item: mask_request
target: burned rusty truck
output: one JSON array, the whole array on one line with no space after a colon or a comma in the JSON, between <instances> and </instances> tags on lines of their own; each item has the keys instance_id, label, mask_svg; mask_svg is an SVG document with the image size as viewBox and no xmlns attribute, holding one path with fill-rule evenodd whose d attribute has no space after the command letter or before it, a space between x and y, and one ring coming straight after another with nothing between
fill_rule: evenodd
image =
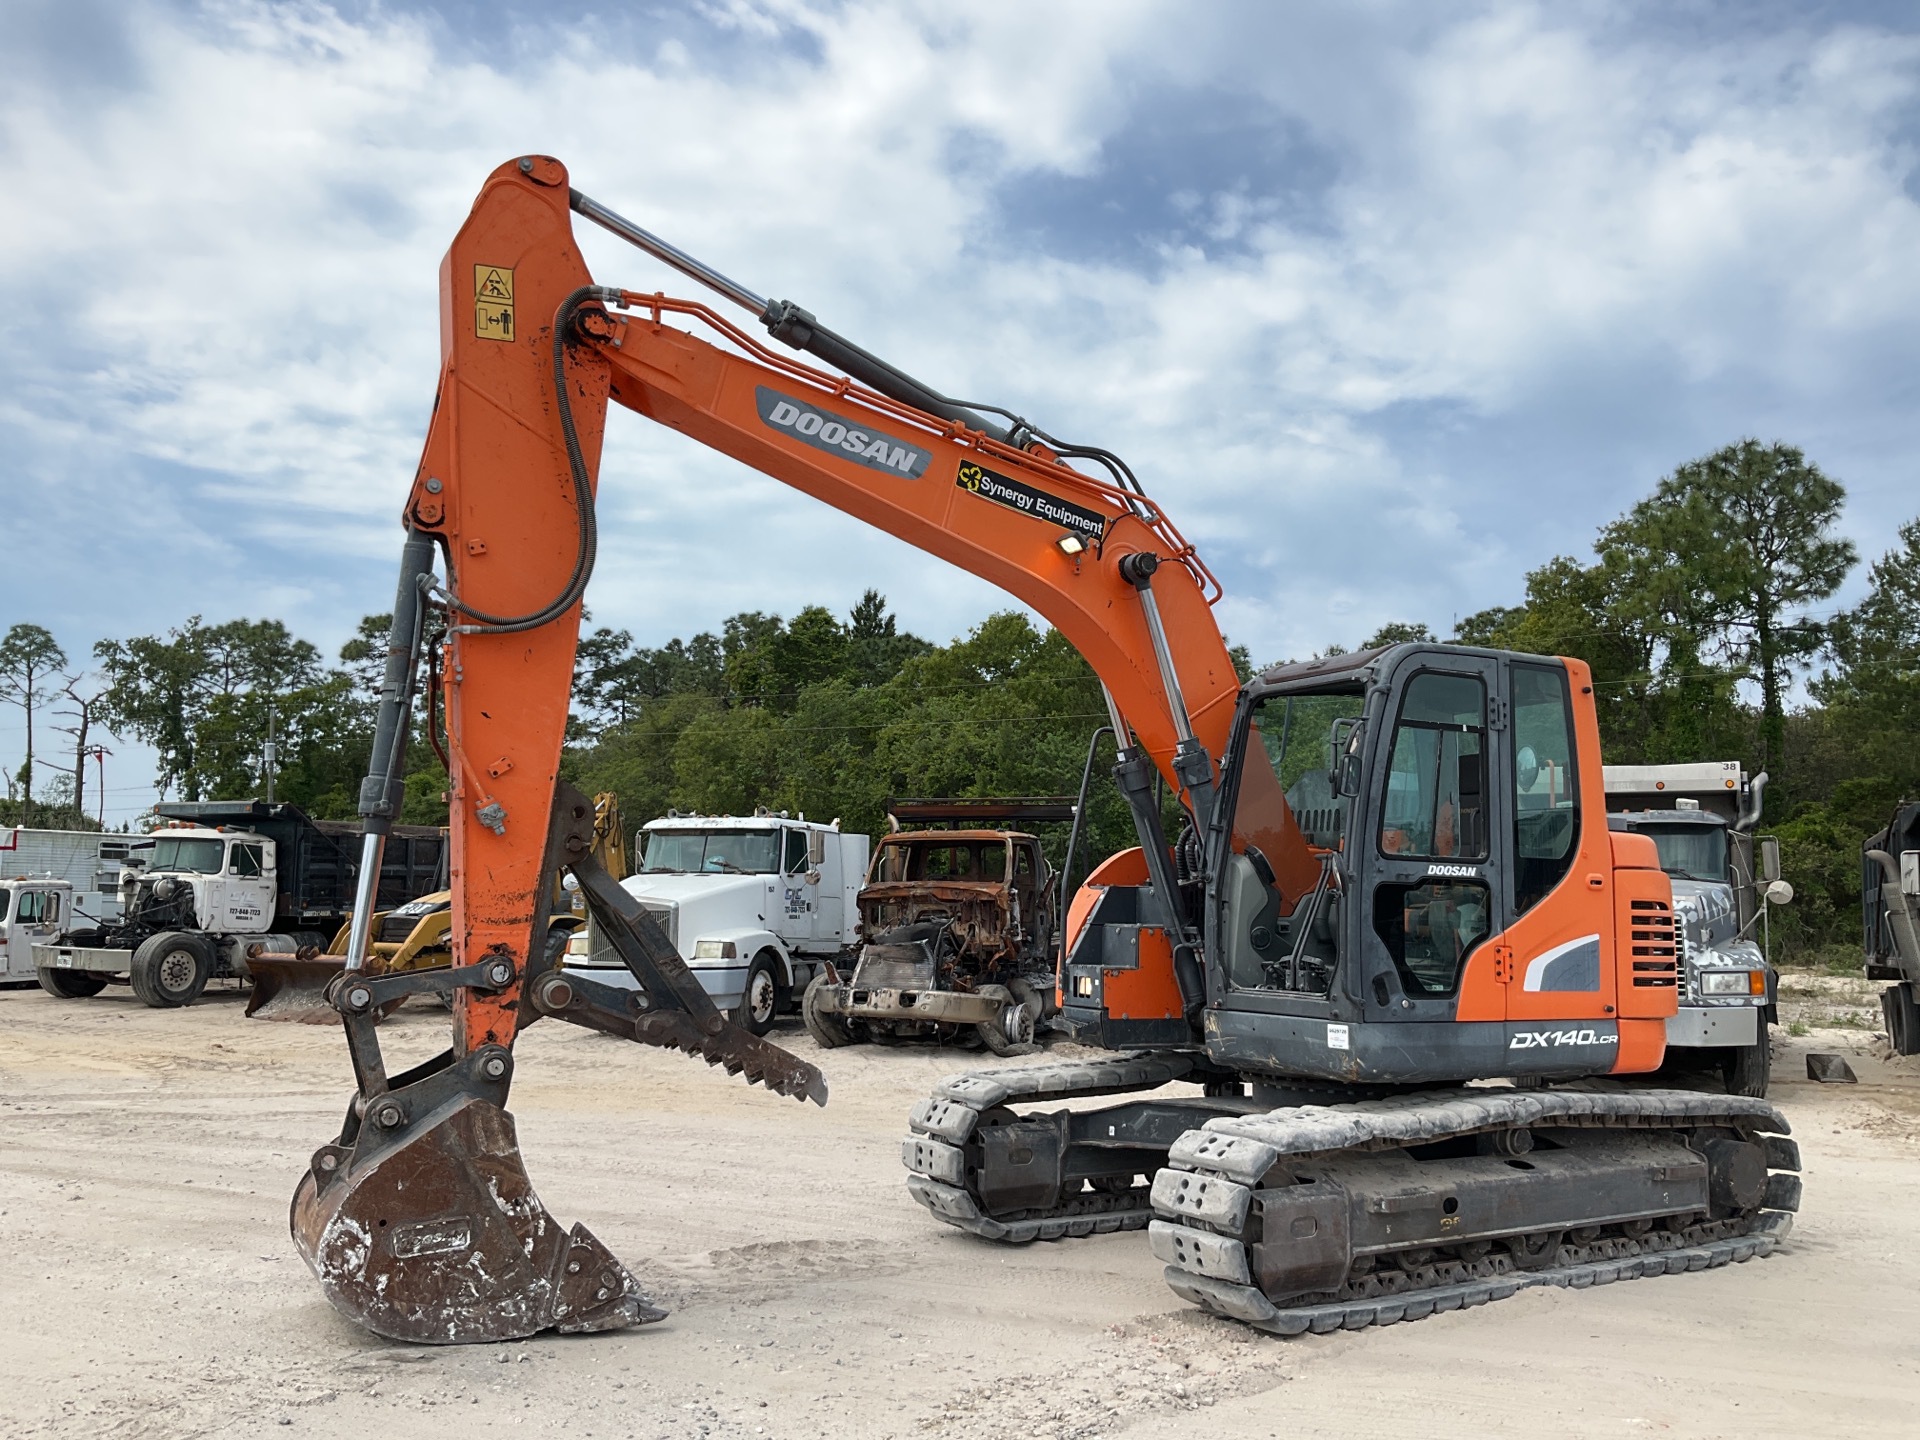
<instances>
[{"instance_id":1,"label":"burned rusty truck","mask_svg":"<svg viewBox=\"0 0 1920 1440\"><path fill-rule=\"evenodd\" d=\"M157 1008L191 1005L213 978L248 979L250 954L324 947L351 911L360 861L360 823L313 820L294 804L244 800L227 802L173 802L154 807L161 826L133 844L119 884L120 915L109 923L67 931L32 948L40 982L49 993L71 1000L96 995L109 983L127 983L145 1004ZM378 879L379 908L386 910L445 884L446 833L434 826L394 826Z\"/></svg>"},{"instance_id":2,"label":"burned rusty truck","mask_svg":"<svg viewBox=\"0 0 1920 1440\"><path fill-rule=\"evenodd\" d=\"M803 999L803 1017L810 1035L823 1046L917 1038L984 1044L996 1054L1011 1055L1031 1049L1041 1024L1054 1012L1057 897L1039 839L1026 831L991 827L1072 820L1076 805L1069 799L896 801L888 807L894 831L880 839L859 898L863 942L850 978L831 970L814 981Z\"/></svg>"}]
</instances>

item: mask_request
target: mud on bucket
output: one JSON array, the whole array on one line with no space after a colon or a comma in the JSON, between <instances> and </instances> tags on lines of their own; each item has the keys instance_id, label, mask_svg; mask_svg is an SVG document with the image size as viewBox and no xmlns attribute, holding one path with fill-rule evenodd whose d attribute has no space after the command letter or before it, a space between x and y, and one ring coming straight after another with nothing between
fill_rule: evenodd
<instances>
[{"instance_id":1,"label":"mud on bucket","mask_svg":"<svg viewBox=\"0 0 1920 1440\"><path fill-rule=\"evenodd\" d=\"M292 1198L290 1224L293 1240L337 1310L383 1337L416 1343L455 1344L519 1339L550 1329L566 1332L614 1329L663 1319L628 1271L582 1225L564 1233L533 1191L519 1153L513 1118L500 1106L467 1094L411 1122L401 1101L389 1095L368 1102L368 1121L351 1144L329 1145L318 1152Z\"/></svg>"}]
</instances>

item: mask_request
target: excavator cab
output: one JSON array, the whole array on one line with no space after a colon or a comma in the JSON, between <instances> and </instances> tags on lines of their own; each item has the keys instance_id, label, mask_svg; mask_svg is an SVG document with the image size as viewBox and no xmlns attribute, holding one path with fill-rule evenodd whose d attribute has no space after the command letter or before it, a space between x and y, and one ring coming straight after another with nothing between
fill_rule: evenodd
<instances>
[{"instance_id":1,"label":"excavator cab","mask_svg":"<svg viewBox=\"0 0 1920 1440\"><path fill-rule=\"evenodd\" d=\"M1579 662L1450 646L1405 644L1270 669L1244 687L1223 765L1202 886L1188 886L1185 922L1204 938L1206 1002L1201 1022L1209 1058L1236 1071L1356 1082L1445 1080L1464 1074L1575 1076L1655 1069L1664 1048L1664 1018L1677 1002L1669 896L1639 848L1613 844L1605 824L1598 755L1582 753L1581 736L1593 736L1591 682ZM1141 949L1137 917L1153 910L1149 896L1119 897L1107 889L1094 920L1136 917L1124 944L1094 932L1077 935L1062 982L1068 1022L1118 1044L1175 1044L1186 1019L1170 986L1141 1009L1139 982L1108 959ZM1317 865L1311 885L1283 882L1264 845L1305 844ZM1146 945L1171 944L1147 925Z\"/></svg>"}]
</instances>

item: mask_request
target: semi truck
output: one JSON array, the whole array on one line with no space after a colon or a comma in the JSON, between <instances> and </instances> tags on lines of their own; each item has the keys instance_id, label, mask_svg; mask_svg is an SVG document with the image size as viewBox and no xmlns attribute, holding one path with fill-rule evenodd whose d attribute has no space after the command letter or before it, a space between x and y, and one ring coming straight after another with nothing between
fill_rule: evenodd
<instances>
[{"instance_id":1,"label":"semi truck","mask_svg":"<svg viewBox=\"0 0 1920 1440\"><path fill-rule=\"evenodd\" d=\"M1767 774L1749 777L1737 760L1702 763L1603 767L1610 829L1651 838L1671 883L1681 964L1678 1013L1666 1021L1670 1065L1718 1068L1731 1093L1756 1097L1765 1095L1770 1073L1770 1028L1777 1020L1777 973L1767 952L1767 906L1792 901L1792 887L1780 877L1778 841L1752 834L1761 812Z\"/></svg>"},{"instance_id":2,"label":"semi truck","mask_svg":"<svg viewBox=\"0 0 1920 1440\"><path fill-rule=\"evenodd\" d=\"M811 981L836 962L849 961L859 933L858 896L868 863L870 837L841 831L838 820L825 824L759 807L750 817L674 813L646 824L636 836L639 868L621 884L654 918L716 1006L756 1035L765 1034L779 1014L796 1008ZM565 968L590 970L600 983L630 989L637 982L591 923L569 941Z\"/></svg>"},{"instance_id":3,"label":"semi truck","mask_svg":"<svg viewBox=\"0 0 1920 1440\"><path fill-rule=\"evenodd\" d=\"M295 805L257 800L163 803L154 807L160 826L132 843L118 879L119 914L105 923L68 924L59 935L31 947L38 980L50 994L67 999L97 995L109 984L127 983L145 1004L158 1008L191 1005L213 979L247 979L249 951L298 951L303 945L324 947L351 910L360 854L360 824L314 820ZM396 826L377 880L381 909L392 908L444 884L445 837L437 827Z\"/></svg>"}]
</instances>

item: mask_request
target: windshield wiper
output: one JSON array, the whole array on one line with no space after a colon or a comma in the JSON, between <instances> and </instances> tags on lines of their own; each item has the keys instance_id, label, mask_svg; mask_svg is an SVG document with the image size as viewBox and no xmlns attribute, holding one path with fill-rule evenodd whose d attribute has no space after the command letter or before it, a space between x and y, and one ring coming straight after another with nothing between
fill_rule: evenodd
<instances>
[{"instance_id":1,"label":"windshield wiper","mask_svg":"<svg viewBox=\"0 0 1920 1440\"><path fill-rule=\"evenodd\" d=\"M706 862L708 866L718 866L732 873L743 874L756 873L747 870L731 861L721 857L712 857Z\"/></svg>"}]
</instances>

